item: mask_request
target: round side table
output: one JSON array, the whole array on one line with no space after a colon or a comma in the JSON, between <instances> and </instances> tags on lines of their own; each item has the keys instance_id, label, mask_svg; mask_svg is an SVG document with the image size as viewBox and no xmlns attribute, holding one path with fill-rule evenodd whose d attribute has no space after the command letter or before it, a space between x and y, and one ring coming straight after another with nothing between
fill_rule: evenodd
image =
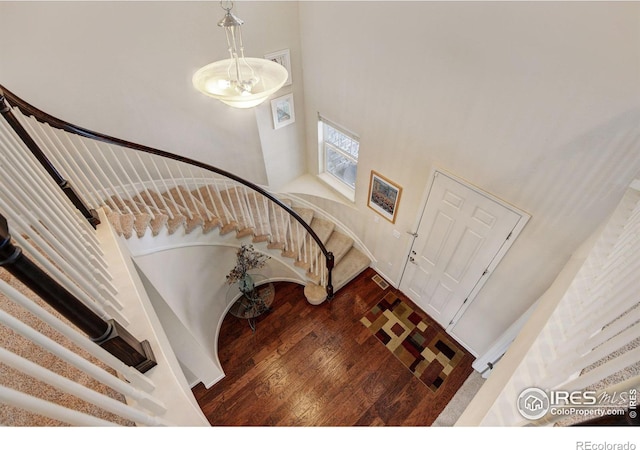
<instances>
[{"instance_id":1,"label":"round side table","mask_svg":"<svg viewBox=\"0 0 640 450\"><path fill-rule=\"evenodd\" d=\"M229 289L227 293L227 300L230 301L240 295L228 311L235 317L247 320L252 331L255 332L255 319L261 315L270 311L275 295L275 288L271 282L266 282L266 277L262 275L250 274L255 284L255 288L253 292L244 295L239 289L237 283L233 284Z\"/></svg>"}]
</instances>

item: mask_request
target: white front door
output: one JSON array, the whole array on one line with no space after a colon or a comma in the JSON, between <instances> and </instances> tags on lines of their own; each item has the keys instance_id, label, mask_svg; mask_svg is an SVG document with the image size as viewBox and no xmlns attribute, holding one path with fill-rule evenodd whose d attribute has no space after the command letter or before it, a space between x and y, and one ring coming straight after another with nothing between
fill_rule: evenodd
<instances>
[{"instance_id":1,"label":"white front door","mask_svg":"<svg viewBox=\"0 0 640 450\"><path fill-rule=\"evenodd\" d=\"M429 315L446 329L481 280L487 274L487 270L523 216L485 193L441 172L436 172L432 184L399 288Z\"/></svg>"}]
</instances>

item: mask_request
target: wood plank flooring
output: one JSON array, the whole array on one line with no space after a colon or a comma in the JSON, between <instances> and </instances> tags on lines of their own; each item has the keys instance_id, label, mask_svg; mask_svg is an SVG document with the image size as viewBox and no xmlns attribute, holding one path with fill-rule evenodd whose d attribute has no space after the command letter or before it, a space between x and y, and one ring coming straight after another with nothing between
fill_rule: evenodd
<instances>
[{"instance_id":1,"label":"wood plank flooring","mask_svg":"<svg viewBox=\"0 0 640 450\"><path fill-rule=\"evenodd\" d=\"M372 269L367 269L347 286L340 290L332 301L315 307L306 302L302 286L291 283L275 283L276 295L271 312L258 319L256 332L252 333L246 321L227 315L221 328L219 343L219 358L227 377L208 390L201 384L194 387L193 392L201 408L211 424L220 426L430 426L471 372L472 355L466 355L435 394L419 380L359 321L392 287L382 290L371 278L377 273Z\"/></svg>"}]
</instances>

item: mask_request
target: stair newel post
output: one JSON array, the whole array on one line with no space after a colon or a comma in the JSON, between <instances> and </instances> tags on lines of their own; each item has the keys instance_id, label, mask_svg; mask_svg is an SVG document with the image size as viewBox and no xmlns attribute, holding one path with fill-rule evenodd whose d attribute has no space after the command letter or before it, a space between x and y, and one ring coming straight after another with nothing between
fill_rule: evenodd
<instances>
[{"instance_id":1,"label":"stair newel post","mask_svg":"<svg viewBox=\"0 0 640 450\"><path fill-rule=\"evenodd\" d=\"M334 266L334 256L332 252L327 252L326 256L327 278L327 284L326 288L327 294L327 300L333 299L334 294L333 290L332 279L332 270Z\"/></svg>"},{"instance_id":2,"label":"stair newel post","mask_svg":"<svg viewBox=\"0 0 640 450\"><path fill-rule=\"evenodd\" d=\"M100 222L97 212L88 208L66 179L61 175L42 150L17 119L11 110L10 106L7 102L2 90L0 90L0 113L47 172L62 190L72 203L83 215L95 229Z\"/></svg>"},{"instance_id":3,"label":"stair newel post","mask_svg":"<svg viewBox=\"0 0 640 450\"><path fill-rule=\"evenodd\" d=\"M13 244L6 218L0 214L0 267L5 269L30 289L43 300L87 335L90 339L126 364L135 368L143 373L157 365L148 341L138 341L116 321L112 319L104 320L52 278L22 252L21 248Z\"/></svg>"}]
</instances>

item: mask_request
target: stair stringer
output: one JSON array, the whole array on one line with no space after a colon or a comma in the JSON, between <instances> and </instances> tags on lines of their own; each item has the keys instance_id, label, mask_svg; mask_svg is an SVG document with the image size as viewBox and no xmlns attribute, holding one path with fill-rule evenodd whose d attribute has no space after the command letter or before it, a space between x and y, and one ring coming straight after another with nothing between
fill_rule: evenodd
<instances>
[{"instance_id":1,"label":"stair stringer","mask_svg":"<svg viewBox=\"0 0 640 450\"><path fill-rule=\"evenodd\" d=\"M243 244L248 245L253 245L255 249L281 264L292 272L291 276L280 276L268 277L268 281L288 281L303 285L308 283L303 269L295 266L290 259L282 256L279 250L268 249L266 243L254 243L251 236L245 236L238 238L232 233L221 234L214 232L205 233L201 228L197 228L187 234L183 231L170 234L165 228L154 236L149 228L142 237L133 237L123 240L134 258L183 247L206 246L219 246L240 248ZM233 266L229 265L229 272Z\"/></svg>"},{"instance_id":2,"label":"stair stringer","mask_svg":"<svg viewBox=\"0 0 640 450\"><path fill-rule=\"evenodd\" d=\"M211 217L202 219L206 222L210 222L210 226L205 226L202 220L198 218L199 212L192 210L186 213L189 217L184 218L182 225L165 229L156 229L151 233L141 225L132 230L126 231L127 226L114 225L125 235L131 251L141 255L181 246L198 245L239 245L243 243L253 243L256 248L290 267L294 267L306 287L305 294L310 304L317 305L325 300L324 289L319 284L319 275L305 271L310 267L305 262L297 260L295 252L286 251L273 240L274 236L265 236L255 230L251 234L251 228L240 226L242 221L247 225L246 220L229 214L232 208L223 206L225 218L221 221ZM316 205L294 195L279 193L278 197L286 204L295 209L305 209L312 212L303 217L309 225L316 218L331 222L335 231L351 240L353 245L340 254L333 253L336 257L332 281L334 294L374 261L373 256L357 237L338 220ZM154 182L154 186L150 186L146 183L129 185L123 189L117 189L116 195L134 198L138 195L136 191L151 191L159 185L175 189L183 185L188 191L195 190L206 182L201 179L184 179L180 185L173 181ZM128 214L117 220L127 220L135 224L141 221L141 216ZM340 256L348 256L348 263L340 265ZM141 209L149 210L150 205L141 205ZM159 192L163 198L169 198L165 192ZM333 233L323 240L326 245ZM181 217L176 215L174 222ZM181 239L178 243L173 237ZM234 228L237 233L230 233ZM217 233L214 228L219 228Z\"/></svg>"}]
</instances>

